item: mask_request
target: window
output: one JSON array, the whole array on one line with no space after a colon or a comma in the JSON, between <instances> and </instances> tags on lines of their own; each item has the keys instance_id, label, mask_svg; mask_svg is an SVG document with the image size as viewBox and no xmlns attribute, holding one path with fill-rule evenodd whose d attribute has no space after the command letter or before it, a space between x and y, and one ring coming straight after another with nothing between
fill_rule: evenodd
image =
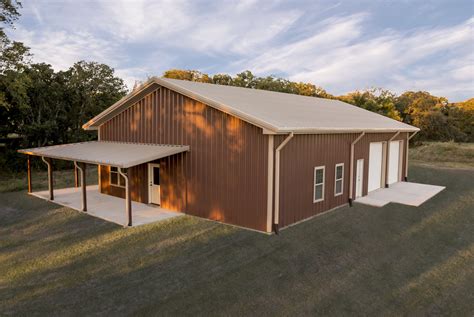
<instances>
[{"instance_id":1,"label":"window","mask_svg":"<svg viewBox=\"0 0 474 317\"><path fill-rule=\"evenodd\" d=\"M344 164L342 163L338 164L336 164L335 169L335 196L342 195L343 191L343 180L344 168Z\"/></svg>"},{"instance_id":2,"label":"window","mask_svg":"<svg viewBox=\"0 0 474 317\"><path fill-rule=\"evenodd\" d=\"M110 167L110 171L109 175L110 185L120 187L125 187L125 178L121 175L119 174L118 169L117 167ZM125 174L127 173L125 171L121 171Z\"/></svg>"},{"instance_id":3,"label":"window","mask_svg":"<svg viewBox=\"0 0 474 317\"><path fill-rule=\"evenodd\" d=\"M314 194L313 201L314 203L325 200L324 199L324 186L325 172L325 168L326 167L323 166L319 167L315 167L314 172Z\"/></svg>"}]
</instances>

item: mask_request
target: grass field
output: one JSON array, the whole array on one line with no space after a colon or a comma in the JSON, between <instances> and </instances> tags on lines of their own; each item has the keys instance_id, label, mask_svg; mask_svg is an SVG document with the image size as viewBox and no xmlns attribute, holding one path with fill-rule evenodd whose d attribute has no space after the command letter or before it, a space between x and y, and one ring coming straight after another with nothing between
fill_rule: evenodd
<instances>
[{"instance_id":1,"label":"grass field","mask_svg":"<svg viewBox=\"0 0 474 317\"><path fill-rule=\"evenodd\" d=\"M411 148L409 152L410 158L410 162L419 164L435 166L462 168L474 168L474 143L435 142L423 142L421 145Z\"/></svg>"},{"instance_id":2,"label":"grass field","mask_svg":"<svg viewBox=\"0 0 474 317\"><path fill-rule=\"evenodd\" d=\"M27 174L26 167L24 173L6 173L0 174L0 193L23 190L27 190ZM54 188L60 188L73 187L75 179L74 178L74 170L58 170L53 173ZM33 190L43 190L48 188L48 177L46 171L33 171L32 178L32 182ZM97 166L93 165L88 165L86 170L87 172L87 185L98 184Z\"/></svg>"},{"instance_id":3,"label":"grass field","mask_svg":"<svg viewBox=\"0 0 474 317\"><path fill-rule=\"evenodd\" d=\"M474 308L474 170L441 169L419 166L410 168L410 180L446 186L444 191L418 208L392 204L380 209L355 204L354 208L344 207L282 231L279 236L270 236L187 216L160 223L127 229L27 195L23 191L0 194L0 315L223 315L439 315L472 316Z\"/></svg>"}]
</instances>

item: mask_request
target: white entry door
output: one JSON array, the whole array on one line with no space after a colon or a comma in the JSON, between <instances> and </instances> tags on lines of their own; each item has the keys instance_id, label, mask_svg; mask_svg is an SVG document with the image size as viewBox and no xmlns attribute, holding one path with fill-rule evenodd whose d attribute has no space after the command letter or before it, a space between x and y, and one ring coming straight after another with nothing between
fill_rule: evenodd
<instances>
[{"instance_id":1,"label":"white entry door","mask_svg":"<svg viewBox=\"0 0 474 317\"><path fill-rule=\"evenodd\" d=\"M363 179L363 169L364 161L363 159L359 159L357 160L356 173L356 192L355 197L357 198L362 197Z\"/></svg>"},{"instance_id":2,"label":"white entry door","mask_svg":"<svg viewBox=\"0 0 474 317\"><path fill-rule=\"evenodd\" d=\"M392 141L390 142L389 151L389 159L388 184L392 184L399 181L400 161L400 150L401 142L399 141Z\"/></svg>"},{"instance_id":3,"label":"white entry door","mask_svg":"<svg viewBox=\"0 0 474 317\"><path fill-rule=\"evenodd\" d=\"M383 142L376 142L374 143L370 143L369 156L368 192L378 189L382 186L382 172L383 150Z\"/></svg>"},{"instance_id":4,"label":"white entry door","mask_svg":"<svg viewBox=\"0 0 474 317\"><path fill-rule=\"evenodd\" d=\"M148 170L149 170L148 174L149 190L149 203L160 205L160 166L159 164L149 163L148 166Z\"/></svg>"}]
</instances>

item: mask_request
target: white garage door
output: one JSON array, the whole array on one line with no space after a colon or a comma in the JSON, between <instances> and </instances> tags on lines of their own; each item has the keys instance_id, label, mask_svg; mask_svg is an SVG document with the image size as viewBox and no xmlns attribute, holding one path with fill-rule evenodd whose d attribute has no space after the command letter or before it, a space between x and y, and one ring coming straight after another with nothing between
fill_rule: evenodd
<instances>
[{"instance_id":1,"label":"white garage door","mask_svg":"<svg viewBox=\"0 0 474 317\"><path fill-rule=\"evenodd\" d=\"M399 181L399 177L400 155L400 141L392 141L391 143L390 141L389 156L389 167L388 184L392 184Z\"/></svg>"},{"instance_id":2,"label":"white garage door","mask_svg":"<svg viewBox=\"0 0 474 317\"><path fill-rule=\"evenodd\" d=\"M380 141L376 143L370 143L369 158L369 164L368 187L368 192L372 191L381 187L382 173L382 161L383 145Z\"/></svg>"}]
</instances>

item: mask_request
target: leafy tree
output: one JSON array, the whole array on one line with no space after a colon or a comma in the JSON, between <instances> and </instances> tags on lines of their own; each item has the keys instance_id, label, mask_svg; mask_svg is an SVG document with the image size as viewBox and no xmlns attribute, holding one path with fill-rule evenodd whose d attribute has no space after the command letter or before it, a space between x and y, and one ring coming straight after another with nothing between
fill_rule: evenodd
<instances>
[{"instance_id":1,"label":"leafy tree","mask_svg":"<svg viewBox=\"0 0 474 317\"><path fill-rule=\"evenodd\" d=\"M352 104L365 109L371 111L381 114L396 120L402 120L399 112L395 106L395 95L388 90L383 89L379 88L374 88L368 90L362 91L358 91L342 96L338 97L339 100Z\"/></svg>"},{"instance_id":2,"label":"leafy tree","mask_svg":"<svg viewBox=\"0 0 474 317\"><path fill-rule=\"evenodd\" d=\"M0 26L0 74L4 74L8 70L17 70L24 66L29 56L29 49L20 42L12 41L7 37L3 26ZM20 14L18 10L21 8L21 2L13 0L0 0L0 24L9 27L14 28L14 22L19 18Z\"/></svg>"},{"instance_id":3,"label":"leafy tree","mask_svg":"<svg viewBox=\"0 0 474 317\"><path fill-rule=\"evenodd\" d=\"M233 79L230 75L224 74L217 74L212 77L212 83L221 85L225 85L234 86Z\"/></svg>"},{"instance_id":4,"label":"leafy tree","mask_svg":"<svg viewBox=\"0 0 474 317\"><path fill-rule=\"evenodd\" d=\"M251 88L255 88L256 84L256 78L249 70L243 72L236 75L233 80L234 86L240 87Z\"/></svg>"},{"instance_id":5,"label":"leafy tree","mask_svg":"<svg viewBox=\"0 0 474 317\"><path fill-rule=\"evenodd\" d=\"M296 94L300 95L317 97L324 98L332 99L335 97L325 91L323 88L313 85L315 84L299 82L296 82L291 84L294 86L295 92Z\"/></svg>"},{"instance_id":6,"label":"leafy tree","mask_svg":"<svg viewBox=\"0 0 474 317\"><path fill-rule=\"evenodd\" d=\"M127 90L122 79L114 76L114 70L107 65L94 62L89 62L81 61L74 64L70 69L65 72L60 72L59 75L64 86L65 92L66 107L69 126L67 141L74 142L93 137L82 129L83 124L96 115L107 108L125 95Z\"/></svg>"},{"instance_id":7,"label":"leafy tree","mask_svg":"<svg viewBox=\"0 0 474 317\"><path fill-rule=\"evenodd\" d=\"M212 83L212 82L211 78L207 75L195 70L186 70L173 69L166 71L163 75L163 77L167 78L184 80L200 82L208 83Z\"/></svg>"}]
</instances>

